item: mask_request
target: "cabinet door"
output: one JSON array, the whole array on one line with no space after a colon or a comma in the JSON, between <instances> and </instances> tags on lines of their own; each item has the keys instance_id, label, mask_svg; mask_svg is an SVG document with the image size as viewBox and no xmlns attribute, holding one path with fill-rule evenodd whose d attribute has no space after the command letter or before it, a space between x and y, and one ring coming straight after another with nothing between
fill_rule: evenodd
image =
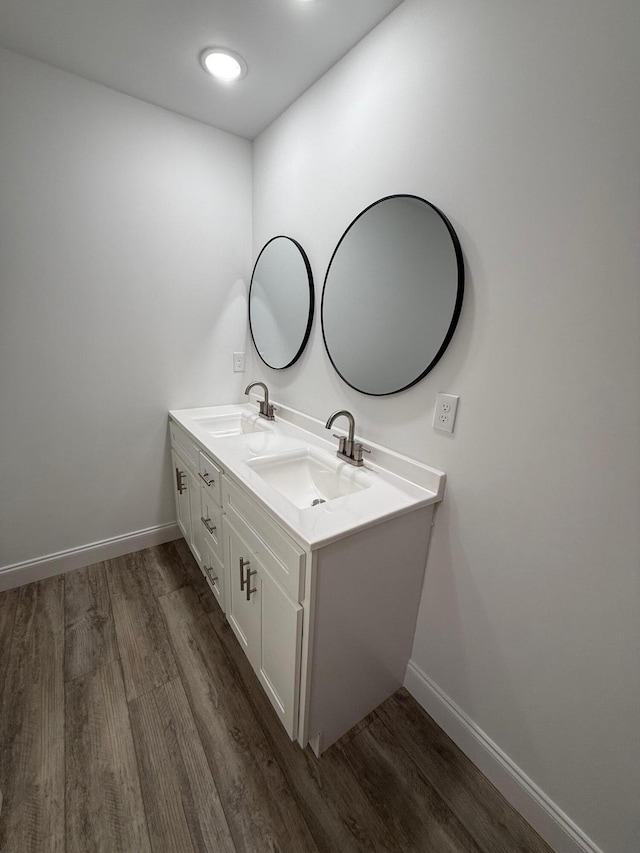
<instances>
[{"instance_id":1,"label":"cabinet door","mask_svg":"<svg viewBox=\"0 0 640 853\"><path fill-rule=\"evenodd\" d=\"M300 663L303 607L291 600L273 580L267 571L260 570L261 622L260 660L257 674L260 681L292 741L297 736L298 706L300 683Z\"/></svg>"},{"instance_id":2,"label":"cabinet door","mask_svg":"<svg viewBox=\"0 0 640 853\"><path fill-rule=\"evenodd\" d=\"M285 729L293 740L297 734L300 681L300 667L303 607L289 598L274 580L261 562L255 551L225 518L224 525L225 558L227 586L225 590L227 618Z\"/></svg>"},{"instance_id":3,"label":"cabinet door","mask_svg":"<svg viewBox=\"0 0 640 853\"><path fill-rule=\"evenodd\" d=\"M176 452L172 449L171 453L172 459L174 492L176 501L177 521L179 527L186 541L190 544L192 539L192 525L190 507L189 485L187 479L188 469L186 464Z\"/></svg>"},{"instance_id":4,"label":"cabinet door","mask_svg":"<svg viewBox=\"0 0 640 853\"><path fill-rule=\"evenodd\" d=\"M185 481L187 485L189 496L190 522L191 537L187 540L199 565L202 566L202 559L200 542L201 512L200 489L195 476L189 469L185 469Z\"/></svg>"},{"instance_id":5,"label":"cabinet door","mask_svg":"<svg viewBox=\"0 0 640 853\"><path fill-rule=\"evenodd\" d=\"M225 549L225 560L228 584L226 590L227 618L237 638L256 673L260 664L261 618L261 590L255 558L249 547L230 524L224 524Z\"/></svg>"}]
</instances>

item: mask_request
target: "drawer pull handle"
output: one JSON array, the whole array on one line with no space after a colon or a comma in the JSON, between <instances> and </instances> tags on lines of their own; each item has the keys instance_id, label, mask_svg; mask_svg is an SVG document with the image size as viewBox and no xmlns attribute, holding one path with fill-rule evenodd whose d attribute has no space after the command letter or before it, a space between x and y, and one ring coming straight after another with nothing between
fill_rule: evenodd
<instances>
[{"instance_id":1,"label":"drawer pull handle","mask_svg":"<svg viewBox=\"0 0 640 853\"><path fill-rule=\"evenodd\" d=\"M245 565L248 566L250 565L250 561L248 560L245 561L241 556L239 559L240 581L240 590L243 591L247 582L244 577L244 572L243 570Z\"/></svg>"},{"instance_id":2,"label":"drawer pull handle","mask_svg":"<svg viewBox=\"0 0 640 853\"><path fill-rule=\"evenodd\" d=\"M183 482L183 478L186 476L184 471L180 471L176 466L175 470L176 474L176 485L178 493L182 495L186 487Z\"/></svg>"},{"instance_id":3,"label":"drawer pull handle","mask_svg":"<svg viewBox=\"0 0 640 853\"><path fill-rule=\"evenodd\" d=\"M204 568L209 576L209 578L214 585L217 580L218 580L218 576L214 576L213 573L213 569L212 565L211 567L205 565Z\"/></svg>"},{"instance_id":4,"label":"drawer pull handle","mask_svg":"<svg viewBox=\"0 0 640 853\"><path fill-rule=\"evenodd\" d=\"M216 526L212 525L210 525L211 520L212 519L208 518L201 517L201 521L204 525L210 534L214 534L217 530Z\"/></svg>"},{"instance_id":5,"label":"drawer pull handle","mask_svg":"<svg viewBox=\"0 0 640 853\"><path fill-rule=\"evenodd\" d=\"M215 484L215 479L212 477L209 478L211 479L207 479L207 473L203 474L199 472L198 476L202 479L206 486L209 487Z\"/></svg>"}]
</instances>

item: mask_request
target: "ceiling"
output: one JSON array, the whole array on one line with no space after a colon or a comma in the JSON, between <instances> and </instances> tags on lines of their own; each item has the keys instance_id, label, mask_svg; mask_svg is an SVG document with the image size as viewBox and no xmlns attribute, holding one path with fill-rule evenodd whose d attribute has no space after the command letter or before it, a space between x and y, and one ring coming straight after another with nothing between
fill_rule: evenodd
<instances>
[{"instance_id":1,"label":"ceiling","mask_svg":"<svg viewBox=\"0 0 640 853\"><path fill-rule=\"evenodd\" d=\"M403 0L203 0L0 0L0 45L133 96L250 139L255 137ZM198 61L199 53L207 46L227 47L241 54L248 65L248 76L234 84L220 84L204 72Z\"/></svg>"}]
</instances>

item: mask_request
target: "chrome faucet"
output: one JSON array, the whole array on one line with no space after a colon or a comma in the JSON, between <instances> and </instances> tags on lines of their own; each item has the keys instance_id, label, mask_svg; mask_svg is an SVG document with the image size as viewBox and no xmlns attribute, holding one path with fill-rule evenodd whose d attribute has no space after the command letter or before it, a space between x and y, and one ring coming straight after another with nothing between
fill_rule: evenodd
<instances>
[{"instance_id":1,"label":"chrome faucet","mask_svg":"<svg viewBox=\"0 0 640 853\"><path fill-rule=\"evenodd\" d=\"M371 452L366 448L364 448L362 444L354 440L355 428L355 420L353 415L347 410L339 410L331 415L326 423L325 428L330 429L337 418L343 416L347 418L349 425L348 437L333 435L340 440L337 453L338 458L358 467L363 466L363 452Z\"/></svg>"},{"instance_id":2,"label":"chrome faucet","mask_svg":"<svg viewBox=\"0 0 640 853\"><path fill-rule=\"evenodd\" d=\"M264 391L264 400L259 402L259 415L264 418L270 420L275 420L274 413L274 409L273 405L269 403L269 392L265 383L257 381L249 384L246 388L244 393L248 395L251 389L257 386L261 387Z\"/></svg>"}]
</instances>

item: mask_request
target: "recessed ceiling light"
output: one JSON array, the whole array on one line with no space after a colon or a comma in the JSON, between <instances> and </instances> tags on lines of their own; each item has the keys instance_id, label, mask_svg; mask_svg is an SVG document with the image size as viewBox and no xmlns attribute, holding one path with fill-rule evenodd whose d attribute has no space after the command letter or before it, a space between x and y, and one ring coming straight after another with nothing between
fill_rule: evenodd
<instances>
[{"instance_id":1,"label":"recessed ceiling light","mask_svg":"<svg viewBox=\"0 0 640 853\"><path fill-rule=\"evenodd\" d=\"M205 70L218 80L225 82L231 82L239 79L245 76L247 72L247 65L240 55L227 49L212 47L204 50L200 56L200 61Z\"/></svg>"}]
</instances>

